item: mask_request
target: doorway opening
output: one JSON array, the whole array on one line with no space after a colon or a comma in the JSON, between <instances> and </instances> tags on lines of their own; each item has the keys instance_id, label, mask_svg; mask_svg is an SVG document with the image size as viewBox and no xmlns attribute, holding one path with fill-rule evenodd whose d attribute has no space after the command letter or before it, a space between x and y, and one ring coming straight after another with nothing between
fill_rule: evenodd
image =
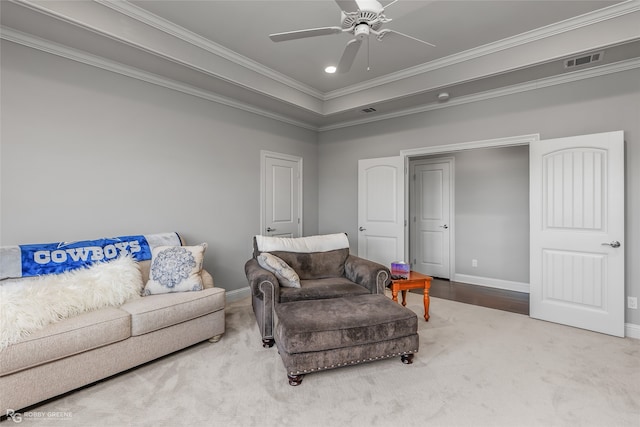
<instances>
[{"instance_id":1,"label":"doorway opening","mask_svg":"<svg viewBox=\"0 0 640 427\"><path fill-rule=\"evenodd\" d=\"M437 278L450 279L452 283L468 284L528 294L529 290L529 198L528 144L539 139L537 134L516 137L402 151L408 169L406 198L408 207L406 252L412 265L417 271Z\"/></svg>"}]
</instances>

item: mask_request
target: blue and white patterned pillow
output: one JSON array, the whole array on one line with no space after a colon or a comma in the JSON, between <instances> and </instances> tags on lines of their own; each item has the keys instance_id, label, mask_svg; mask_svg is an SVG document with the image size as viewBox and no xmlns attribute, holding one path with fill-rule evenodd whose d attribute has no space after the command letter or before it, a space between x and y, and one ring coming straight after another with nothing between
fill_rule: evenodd
<instances>
[{"instance_id":1,"label":"blue and white patterned pillow","mask_svg":"<svg viewBox=\"0 0 640 427\"><path fill-rule=\"evenodd\" d=\"M261 267L273 273L277 278L282 287L300 288L300 280L298 275L285 261L278 257L269 253L264 252L257 256L257 261Z\"/></svg>"},{"instance_id":2,"label":"blue and white patterned pillow","mask_svg":"<svg viewBox=\"0 0 640 427\"><path fill-rule=\"evenodd\" d=\"M143 295L147 295L176 292L195 291L203 290L202 270L204 257L204 253L208 245L205 243L202 244L193 246L161 246L153 248L148 282L146 284Z\"/></svg>"}]
</instances>

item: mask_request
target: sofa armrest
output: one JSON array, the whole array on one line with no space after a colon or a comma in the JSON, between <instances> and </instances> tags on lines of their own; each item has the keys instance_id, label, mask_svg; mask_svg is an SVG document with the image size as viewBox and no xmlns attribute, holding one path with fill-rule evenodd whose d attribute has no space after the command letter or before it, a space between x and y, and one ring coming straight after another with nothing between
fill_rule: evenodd
<instances>
[{"instance_id":1,"label":"sofa armrest","mask_svg":"<svg viewBox=\"0 0 640 427\"><path fill-rule=\"evenodd\" d=\"M203 288L205 289L209 288L213 288L215 287L213 278L211 274L206 270L203 269L202 272Z\"/></svg>"},{"instance_id":2,"label":"sofa armrest","mask_svg":"<svg viewBox=\"0 0 640 427\"><path fill-rule=\"evenodd\" d=\"M384 294L387 286L390 282L390 272L388 268L381 264L352 255L349 255L345 263L345 276L350 280L367 288L373 294Z\"/></svg>"}]
</instances>

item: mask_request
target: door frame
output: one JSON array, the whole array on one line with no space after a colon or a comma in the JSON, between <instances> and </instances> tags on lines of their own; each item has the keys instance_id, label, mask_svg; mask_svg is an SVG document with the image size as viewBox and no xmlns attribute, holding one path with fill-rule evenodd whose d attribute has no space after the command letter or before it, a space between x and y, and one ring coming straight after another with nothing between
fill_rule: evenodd
<instances>
[{"instance_id":1,"label":"door frame","mask_svg":"<svg viewBox=\"0 0 640 427\"><path fill-rule=\"evenodd\" d=\"M453 279L455 270L455 178L455 158L450 156L444 156L422 159L417 159L407 158L408 172L408 179L407 184L410 188L408 188L408 194L411 195L411 180L410 174L412 165L409 161L414 160L413 166L427 164L448 163L450 172L449 181L449 268L448 275L450 279ZM411 212L407 212L406 216L409 220L406 232L408 236L408 244L404 245L410 248L409 252L405 252L409 255L410 262L415 253L411 249L416 243L412 237L418 237L414 235L416 227L412 225L410 218ZM410 208L411 202L410 197L408 197L405 204ZM412 188L415 190L415 180Z\"/></svg>"},{"instance_id":2,"label":"door frame","mask_svg":"<svg viewBox=\"0 0 640 427\"><path fill-rule=\"evenodd\" d=\"M400 156L404 157L405 167L405 224L409 224L409 199L410 195L409 186L409 162L412 158L430 155L445 154L449 154L460 151L485 148L497 148L524 145L529 145L540 140L540 133L531 134L508 137L451 144L400 150ZM452 280L455 276L455 231L452 232L450 251L450 277ZM409 236L409 227L405 227L405 253L410 255ZM475 284L493 287L498 287L491 283L484 284L480 283L473 283ZM453 216L451 221L454 221Z\"/></svg>"},{"instance_id":3,"label":"door frame","mask_svg":"<svg viewBox=\"0 0 640 427\"><path fill-rule=\"evenodd\" d=\"M259 235L263 235L266 228L266 223L265 219L266 211L266 184L265 180L266 164L267 157L296 162L297 164L299 174L298 175L298 217L300 220L298 224L298 235L302 237L303 223L303 158L298 156L291 155L264 150L260 150L260 230Z\"/></svg>"}]
</instances>

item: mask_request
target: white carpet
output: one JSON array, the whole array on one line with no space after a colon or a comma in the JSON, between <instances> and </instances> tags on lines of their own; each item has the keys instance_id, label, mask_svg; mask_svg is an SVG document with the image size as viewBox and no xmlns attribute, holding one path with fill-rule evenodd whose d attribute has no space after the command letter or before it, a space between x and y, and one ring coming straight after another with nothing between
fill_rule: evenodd
<instances>
[{"instance_id":1,"label":"white carpet","mask_svg":"<svg viewBox=\"0 0 640 427\"><path fill-rule=\"evenodd\" d=\"M526 316L433 298L429 323L423 320L422 296L409 293L407 306L419 315L420 350L412 365L405 365L397 358L307 375L299 387L289 386L277 348L263 349L248 298L227 306L227 332L219 344L203 343L31 409L34 413L31 418L23 418L23 424L45 426L324 426L601 426L640 426L640 340L617 338L531 319Z\"/></svg>"}]
</instances>

